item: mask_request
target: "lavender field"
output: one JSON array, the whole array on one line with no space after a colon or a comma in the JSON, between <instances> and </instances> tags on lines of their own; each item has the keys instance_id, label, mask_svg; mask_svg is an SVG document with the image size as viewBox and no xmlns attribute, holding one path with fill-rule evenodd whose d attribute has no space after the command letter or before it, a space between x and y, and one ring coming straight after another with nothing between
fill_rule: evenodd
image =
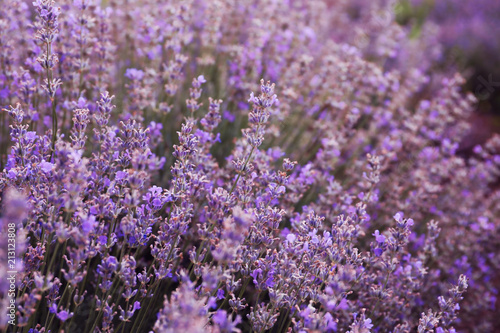
<instances>
[{"instance_id":1,"label":"lavender field","mask_svg":"<svg viewBox=\"0 0 500 333\"><path fill-rule=\"evenodd\" d=\"M0 321L0 333L111 333L282 332L415 333L500 332L500 117L500 2L481 0L0 0Z\"/></svg>"}]
</instances>

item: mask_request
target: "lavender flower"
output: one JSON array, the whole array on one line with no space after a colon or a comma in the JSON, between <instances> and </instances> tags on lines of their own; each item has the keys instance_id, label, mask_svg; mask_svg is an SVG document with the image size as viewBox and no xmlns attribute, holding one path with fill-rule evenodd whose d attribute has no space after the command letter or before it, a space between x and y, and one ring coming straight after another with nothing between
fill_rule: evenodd
<instances>
[{"instance_id":1,"label":"lavender flower","mask_svg":"<svg viewBox=\"0 0 500 333\"><path fill-rule=\"evenodd\" d=\"M498 326L499 230L500 135L493 136L470 151L464 151L476 98L467 93L463 77L447 75L454 66L443 64L439 27L407 10L422 5L390 1L173 1L62 1L59 8L52 0L6 0L0 15L0 224L3 255L0 309L16 317L15 328L3 315L0 329L36 332L266 332L490 332ZM15 283L7 279L15 269Z\"/></svg>"}]
</instances>

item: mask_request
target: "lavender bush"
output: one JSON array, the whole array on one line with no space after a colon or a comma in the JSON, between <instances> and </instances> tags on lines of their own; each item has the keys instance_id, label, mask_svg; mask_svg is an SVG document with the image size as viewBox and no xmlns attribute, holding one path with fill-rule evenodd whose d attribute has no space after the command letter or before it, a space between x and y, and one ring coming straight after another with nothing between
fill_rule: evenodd
<instances>
[{"instance_id":1,"label":"lavender bush","mask_svg":"<svg viewBox=\"0 0 500 333\"><path fill-rule=\"evenodd\" d=\"M461 90L463 77L441 75L438 83L429 77L440 51L432 30L418 37L397 22L393 2L376 1L174 0L58 0L4 0L0 14L0 113L1 213L0 328L8 332L416 332L489 332L499 327L497 297L500 275L500 188L500 136L495 136L465 159L457 147L467 134L475 97Z\"/></svg>"}]
</instances>

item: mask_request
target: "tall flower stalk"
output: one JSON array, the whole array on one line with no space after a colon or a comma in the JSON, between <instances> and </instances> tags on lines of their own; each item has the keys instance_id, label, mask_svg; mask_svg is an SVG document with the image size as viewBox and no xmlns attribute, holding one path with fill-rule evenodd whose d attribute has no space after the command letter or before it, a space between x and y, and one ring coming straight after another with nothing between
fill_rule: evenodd
<instances>
[{"instance_id":1,"label":"tall flower stalk","mask_svg":"<svg viewBox=\"0 0 500 333\"><path fill-rule=\"evenodd\" d=\"M36 0L33 4L40 18L38 29L34 38L42 43L43 54L37 58L37 61L45 71L46 76L44 82L43 89L46 90L51 106L52 128L52 155L54 152L57 138L58 124L55 96L57 90L61 83L62 82L54 77L54 69L59 60L58 56L53 51L53 43L59 33L58 26L58 17L61 12L61 8L57 7L54 0Z\"/></svg>"}]
</instances>

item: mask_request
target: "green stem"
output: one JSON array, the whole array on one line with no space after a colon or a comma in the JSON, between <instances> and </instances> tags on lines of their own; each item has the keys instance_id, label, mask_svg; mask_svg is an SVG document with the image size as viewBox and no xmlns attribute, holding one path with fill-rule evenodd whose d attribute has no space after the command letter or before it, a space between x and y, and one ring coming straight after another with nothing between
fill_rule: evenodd
<instances>
[{"instance_id":1,"label":"green stem","mask_svg":"<svg viewBox=\"0 0 500 333\"><path fill-rule=\"evenodd\" d=\"M250 281L250 278L247 278L244 283L244 284L241 289L238 298L241 298L243 295Z\"/></svg>"},{"instance_id":2,"label":"green stem","mask_svg":"<svg viewBox=\"0 0 500 333\"><path fill-rule=\"evenodd\" d=\"M153 302L153 298L156 298L157 293L160 283L157 283L156 286L153 291L153 294L151 295L151 299L148 303L148 305L145 311L145 313L142 317L140 321L140 323L139 320L141 313L142 315L142 310L139 314L132 328L131 332L140 332L140 330L134 330L136 326L137 323L139 322L139 324L138 328L140 329L142 326L144 319L147 317L148 313L150 307Z\"/></svg>"},{"instance_id":3,"label":"green stem","mask_svg":"<svg viewBox=\"0 0 500 333\"><path fill-rule=\"evenodd\" d=\"M393 271L389 269L386 276L381 292L382 292L386 289L388 282L390 276L392 272ZM378 309L379 304L381 299L379 296L377 299L377 301L373 309L372 314L374 315ZM394 255L394 253L391 253L391 255L389 263L391 266Z\"/></svg>"},{"instance_id":4,"label":"green stem","mask_svg":"<svg viewBox=\"0 0 500 333\"><path fill-rule=\"evenodd\" d=\"M117 287L113 288L113 285L112 286L106 293L103 299L102 300L101 305L99 309L97 317L91 329L88 333L93 333L97 325L100 320L103 313L103 308L105 304L107 301L108 297L111 293L110 291L113 289L117 289L115 288ZM113 284L115 283L117 278L117 276L116 274Z\"/></svg>"},{"instance_id":5,"label":"green stem","mask_svg":"<svg viewBox=\"0 0 500 333\"><path fill-rule=\"evenodd\" d=\"M278 332L284 332L283 329L283 328L285 324L288 320L289 308L287 308L282 322L279 328Z\"/></svg>"},{"instance_id":6,"label":"green stem","mask_svg":"<svg viewBox=\"0 0 500 333\"><path fill-rule=\"evenodd\" d=\"M63 301L64 297L65 297L68 290L69 284L68 282L65 287L62 295L61 298L60 298L56 308L56 313L57 311L57 310ZM56 315L55 313L51 316L50 320L47 326L47 321L49 318L49 316L47 316L44 327L48 330L49 330Z\"/></svg>"},{"instance_id":7,"label":"green stem","mask_svg":"<svg viewBox=\"0 0 500 333\"><path fill-rule=\"evenodd\" d=\"M56 245L50 261L44 276L44 282L43 287L45 288L47 280L47 278L55 261L55 259L61 243L59 243L58 240Z\"/></svg>"},{"instance_id":8,"label":"green stem","mask_svg":"<svg viewBox=\"0 0 500 333\"><path fill-rule=\"evenodd\" d=\"M235 181L232 186L231 191L230 189L229 195L231 195L235 188L241 176L241 172L242 172L245 170L248 163L255 149L255 148L253 145L252 148L244 164L243 168L239 174L238 172L238 175Z\"/></svg>"}]
</instances>

